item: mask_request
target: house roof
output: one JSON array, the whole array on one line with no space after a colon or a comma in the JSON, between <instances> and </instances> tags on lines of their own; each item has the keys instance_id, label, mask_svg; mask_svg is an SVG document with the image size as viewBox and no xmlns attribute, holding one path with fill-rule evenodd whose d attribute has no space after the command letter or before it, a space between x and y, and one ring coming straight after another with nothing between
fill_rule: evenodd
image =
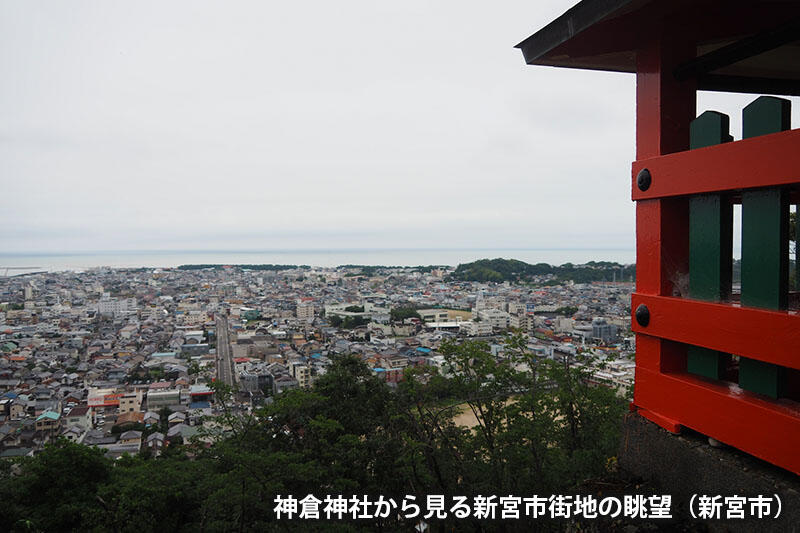
<instances>
[{"instance_id":1,"label":"house roof","mask_svg":"<svg viewBox=\"0 0 800 533\"><path fill-rule=\"evenodd\" d=\"M163 441L165 439L165 435L159 432L155 432L151 434L146 438L146 442L149 443L153 441L154 440L159 440Z\"/></svg>"},{"instance_id":2,"label":"house roof","mask_svg":"<svg viewBox=\"0 0 800 533\"><path fill-rule=\"evenodd\" d=\"M70 410L68 416L72 417L81 416L82 416L86 415L89 409L87 406L77 406Z\"/></svg>"},{"instance_id":3,"label":"house roof","mask_svg":"<svg viewBox=\"0 0 800 533\"><path fill-rule=\"evenodd\" d=\"M780 0L582 0L563 14L517 45L528 64L623 72L636 72L637 51L658 35L669 34L675 46L694 46L695 58L678 67L673 74L680 79L696 78L698 89L777 94L800 94L800 64L796 60L800 52L798 33L800 29L800 2Z\"/></svg>"},{"instance_id":4,"label":"house roof","mask_svg":"<svg viewBox=\"0 0 800 533\"><path fill-rule=\"evenodd\" d=\"M119 415L113 425L120 426L127 424L134 424L142 422L144 418L143 414L139 412L126 412Z\"/></svg>"},{"instance_id":5,"label":"house roof","mask_svg":"<svg viewBox=\"0 0 800 533\"><path fill-rule=\"evenodd\" d=\"M132 455L138 453L140 448L140 444L131 444L120 443L108 445L107 448L106 457L117 458L127 453Z\"/></svg>"},{"instance_id":6,"label":"house roof","mask_svg":"<svg viewBox=\"0 0 800 533\"><path fill-rule=\"evenodd\" d=\"M167 435L171 437L177 435L182 434L183 429L190 426L188 426L182 423L179 423L169 428Z\"/></svg>"},{"instance_id":7,"label":"house roof","mask_svg":"<svg viewBox=\"0 0 800 533\"><path fill-rule=\"evenodd\" d=\"M56 412L50 411L48 410L39 415L36 420L39 421L44 419L57 420L60 418L60 414Z\"/></svg>"},{"instance_id":8,"label":"house roof","mask_svg":"<svg viewBox=\"0 0 800 533\"><path fill-rule=\"evenodd\" d=\"M30 454L33 450L30 448L7 448L0 451L0 457L4 458L7 457L21 457Z\"/></svg>"}]
</instances>

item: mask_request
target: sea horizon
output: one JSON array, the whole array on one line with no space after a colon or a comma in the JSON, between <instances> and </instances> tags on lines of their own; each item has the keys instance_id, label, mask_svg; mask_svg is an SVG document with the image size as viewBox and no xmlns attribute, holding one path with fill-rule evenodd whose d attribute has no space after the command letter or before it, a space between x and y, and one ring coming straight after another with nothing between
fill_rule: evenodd
<instances>
[{"instance_id":1,"label":"sea horizon","mask_svg":"<svg viewBox=\"0 0 800 533\"><path fill-rule=\"evenodd\" d=\"M437 265L455 266L480 259L515 259L530 263L545 263L556 265L567 263L581 264L591 261L609 261L625 264L635 264L635 250L620 248L460 248L444 249L422 248L389 248L385 249L355 248L333 248L327 249L218 250L155 250L0 252L0 276L14 275L31 271L80 271L99 267L122 268L173 268L181 265L198 264L266 264L307 265L312 267L329 268L351 264L378 266L404 266Z\"/></svg>"}]
</instances>

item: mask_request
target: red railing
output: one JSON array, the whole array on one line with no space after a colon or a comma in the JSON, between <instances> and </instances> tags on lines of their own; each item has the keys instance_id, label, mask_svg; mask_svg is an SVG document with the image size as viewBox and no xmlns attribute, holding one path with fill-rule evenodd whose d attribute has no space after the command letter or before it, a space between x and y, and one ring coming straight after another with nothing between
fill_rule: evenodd
<instances>
[{"instance_id":1,"label":"red railing","mask_svg":"<svg viewBox=\"0 0 800 533\"><path fill-rule=\"evenodd\" d=\"M637 203L637 289L632 298L632 325L637 337L636 375L634 405L641 415L676 433L685 426L800 475L800 313L785 306L789 299L788 270L788 198L795 202L800 185L800 130L781 131L729 143L723 134L718 145L689 150L689 125L694 114L695 90L691 82L677 82L670 74L681 58L672 47L659 43L639 52L637 70L637 160L632 167L632 197ZM715 251L720 270L706 269L717 284L701 298L687 289L686 279L697 272L697 241L690 247L690 234L697 236L696 204L690 203L701 196L715 198L709 216L722 240L730 238L731 204L743 202L743 231L751 236L742 258L742 269L750 276L743 280L741 298L731 297L729 243L717 242ZM712 358L711 371L699 371L687 362L699 356ZM762 255L756 238L761 232L767 236ZM761 298L761 291L780 293L775 300ZM764 261L763 255L777 251L782 255ZM762 214L771 221L765 224L757 220ZM769 197L766 202L758 196L765 191ZM719 362L717 373L713 361Z\"/></svg>"}]
</instances>

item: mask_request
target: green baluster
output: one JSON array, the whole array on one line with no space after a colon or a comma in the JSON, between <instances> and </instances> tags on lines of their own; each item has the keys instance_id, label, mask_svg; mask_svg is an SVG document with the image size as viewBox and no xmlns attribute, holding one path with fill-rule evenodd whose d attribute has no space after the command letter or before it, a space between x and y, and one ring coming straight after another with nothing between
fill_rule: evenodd
<instances>
[{"instance_id":1,"label":"green baluster","mask_svg":"<svg viewBox=\"0 0 800 533\"><path fill-rule=\"evenodd\" d=\"M779 188L770 188L742 192L742 305L778 310L786 309L788 301L788 240L789 204L787 190ZM743 137L748 138L787 130L790 126L790 100L762 96L743 109ZM777 398L785 392L785 369L773 364L740 357L739 382L742 388Z\"/></svg>"},{"instance_id":2,"label":"green baluster","mask_svg":"<svg viewBox=\"0 0 800 533\"><path fill-rule=\"evenodd\" d=\"M730 297L732 274L732 203L728 197L718 194L704 194L691 197L689 203L689 297L709 301L719 301ZM690 124L690 149L696 149L731 141L728 116L714 111L706 111ZM689 346L687 352L687 370L691 373L715 379L723 379L728 355L720 352L696 346Z\"/></svg>"}]
</instances>

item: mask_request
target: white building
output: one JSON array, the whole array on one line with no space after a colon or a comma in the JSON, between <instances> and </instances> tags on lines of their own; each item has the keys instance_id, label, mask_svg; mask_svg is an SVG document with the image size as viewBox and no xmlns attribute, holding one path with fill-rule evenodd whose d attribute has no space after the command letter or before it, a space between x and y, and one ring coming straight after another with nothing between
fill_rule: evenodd
<instances>
[{"instance_id":1,"label":"white building","mask_svg":"<svg viewBox=\"0 0 800 533\"><path fill-rule=\"evenodd\" d=\"M118 316L136 313L137 309L137 303L135 298L126 298L124 299L112 298L109 293L104 293L97 305L97 310L99 314Z\"/></svg>"},{"instance_id":2,"label":"white building","mask_svg":"<svg viewBox=\"0 0 800 533\"><path fill-rule=\"evenodd\" d=\"M557 317L554 321L554 331L558 333L571 333L573 330L575 322L574 319L567 317Z\"/></svg>"},{"instance_id":3,"label":"white building","mask_svg":"<svg viewBox=\"0 0 800 533\"><path fill-rule=\"evenodd\" d=\"M444 309L420 309L416 311L424 322L448 322L449 318L448 310Z\"/></svg>"},{"instance_id":4,"label":"white building","mask_svg":"<svg viewBox=\"0 0 800 533\"><path fill-rule=\"evenodd\" d=\"M492 328L504 329L509 326L510 316L508 313L497 309L489 308L478 311L478 317L481 322L487 322Z\"/></svg>"},{"instance_id":5,"label":"white building","mask_svg":"<svg viewBox=\"0 0 800 533\"><path fill-rule=\"evenodd\" d=\"M291 374L297 381L300 388L308 388L311 384L311 375L310 368L305 363L299 362L292 362L289 366Z\"/></svg>"},{"instance_id":6,"label":"white building","mask_svg":"<svg viewBox=\"0 0 800 533\"><path fill-rule=\"evenodd\" d=\"M520 329L527 331L534 328L534 321L533 316L523 315L511 315L509 321L510 327Z\"/></svg>"},{"instance_id":7,"label":"white building","mask_svg":"<svg viewBox=\"0 0 800 533\"><path fill-rule=\"evenodd\" d=\"M483 321L479 322L471 321L466 322L460 322L459 327L461 332L469 336L482 336L491 335L493 330L492 326L490 323Z\"/></svg>"},{"instance_id":8,"label":"white building","mask_svg":"<svg viewBox=\"0 0 800 533\"><path fill-rule=\"evenodd\" d=\"M304 320L308 322L313 321L315 314L315 305L308 303L299 303L296 308L296 317L300 320Z\"/></svg>"}]
</instances>

